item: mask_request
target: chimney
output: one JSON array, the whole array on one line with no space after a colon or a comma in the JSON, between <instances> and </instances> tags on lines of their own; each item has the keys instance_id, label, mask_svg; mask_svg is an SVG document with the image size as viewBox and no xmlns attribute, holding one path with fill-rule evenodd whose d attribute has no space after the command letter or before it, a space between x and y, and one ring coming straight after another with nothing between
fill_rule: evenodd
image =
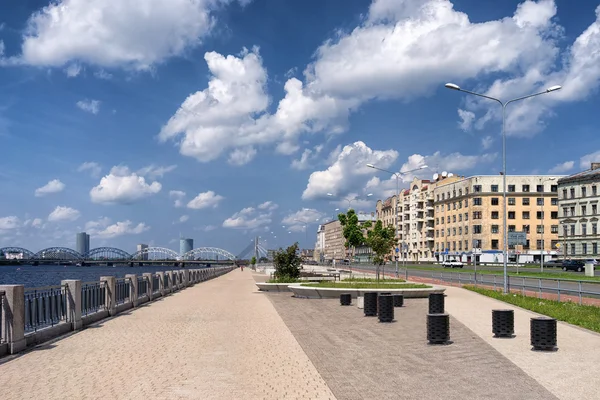
<instances>
[{"instance_id":1,"label":"chimney","mask_svg":"<svg viewBox=\"0 0 600 400\"><path fill-rule=\"evenodd\" d=\"M592 162L591 165L591 170L595 170L600 168L600 162Z\"/></svg>"},{"instance_id":2,"label":"chimney","mask_svg":"<svg viewBox=\"0 0 600 400\"><path fill-rule=\"evenodd\" d=\"M503 172L499 172L499 173L502 177L503 173Z\"/></svg>"}]
</instances>

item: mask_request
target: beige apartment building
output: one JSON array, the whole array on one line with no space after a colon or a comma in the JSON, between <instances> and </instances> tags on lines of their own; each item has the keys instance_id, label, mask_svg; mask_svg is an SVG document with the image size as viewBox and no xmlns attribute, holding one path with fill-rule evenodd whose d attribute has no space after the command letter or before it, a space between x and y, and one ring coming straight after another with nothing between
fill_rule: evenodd
<instances>
[{"instance_id":1,"label":"beige apartment building","mask_svg":"<svg viewBox=\"0 0 600 400\"><path fill-rule=\"evenodd\" d=\"M434 247L435 238L434 233L434 188L443 183L453 182L459 178L445 172L441 174L435 174L432 180L424 180L415 178L409 184L409 188L401 190L398 204L395 196L377 202L376 211L377 219L382 221L383 225L395 227L395 209L398 213L398 243L399 253L393 251L389 258L392 262L397 255L399 261L413 262L428 261L436 261Z\"/></svg>"},{"instance_id":2,"label":"beige apartment building","mask_svg":"<svg viewBox=\"0 0 600 400\"><path fill-rule=\"evenodd\" d=\"M435 221L435 256L437 260L456 259L466 262L472 262L474 258L479 262L502 262L503 238L503 175L462 177L454 182L441 184L434 189ZM508 262L539 262L543 253L545 262L557 255L558 231L558 179L562 176L532 175L507 176L507 224L508 232L525 232L527 241L525 245L509 246Z\"/></svg>"},{"instance_id":3,"label":"beige apartment building","mask_svg":"<svg viewBox=\"0 0 600 400\"><path fill-rule=\"evenodd\" d=\"M323 240L321 243L321 249L323 256L319 261L330 262L335 259L338 262L350 259L351 255L345 247L346 240L343 235L343 230L339 220L335 220L326 223L319 226L318 234L318 240L320 235ZM367 246L359 246L354 250L355 258L354 262L366 262L370 261L372 254L371 249ZM359 224L363 224L368 221L375 222L375 217L374 213L367 214L363 213L357 213ZM366 235L366 230L362 232Z\"/></svg>"}]
</instances>

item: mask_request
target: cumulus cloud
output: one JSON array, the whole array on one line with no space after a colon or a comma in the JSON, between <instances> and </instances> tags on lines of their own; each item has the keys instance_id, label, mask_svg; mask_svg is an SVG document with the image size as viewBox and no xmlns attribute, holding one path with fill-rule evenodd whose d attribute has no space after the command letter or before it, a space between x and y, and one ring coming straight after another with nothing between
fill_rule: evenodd
<instances>
[{"instance_id":1,"label":"cumulus cloud","mask_svg":"<svg viewBox=\"0 0 600 400\"><path fill-rule=\"evenodd\" d=\"M94 187L90 190L90 197L93 203L110 204L118 203L123 204L131 204L144 198L160 192L162 185L155 181L151 183L146 182L145 178L131 171L125 166L116 166L111 169L109 174L103 177L98 185Z\"/></svg>"},{"instance_id":2,"label":"cumulus cloud","mask_svg":"<svg viewBox=\"0 0 600 400\"><path fill-rule=\"evenodd\" d=\"M493 137L488 135L481 139L481 143L483 150L488 150L492 145L494 140Z\"/></svg>"},{"instance_id":3,"label":"cumulus cloud","mask_svg":"<svg viewBox=\"0 0 600 400\"><path fill-rule=\"evenodd\" d=\"M76 63L72 63L74 64L69 65L64 71L68 78L69 77L75 77L77 76L81 73L82 69L81 65Z\"/></svg>"},{"instance_id":4,"label":"cumulus cloud","mask_svg":"<svg viewBox=\"0 0 600 400\"><path fill-rule=\"evenodd\" d=\"M246 147L234 149L230 154L228 159L228 163L235 166L239 166L244 165L250 162L257 154L257 150L251 146Z\"/></svg>"},{"instance_id":5,"label":"cumulus cloud","mask_svg":"<svg viewBox=\"0 0 600 400\"><path fill-rule=\"evenodd\" d=\"M50 194L58 193L64 190L64 189L66 185L59 180L58 179L54 179L50 181L45 185L35 190L35 196L37 197L41 197Z\"/></svg>"},{"instance_id":6,"label":"cumulus cloud","mask_svg":"<svg viewBox=\"0 0 600 400\"><path fill-rule=\"evenodd\" d=\"M206 192L200 193L193 199L188 202L187 207L193 209L216 208L220 202L225 198L221 195L217 195L214 191L208 191Z\"/></svg>"},{"instance_id":7,"label":"cumulus cloud","mask_svg":"<svg viewBox=\"0 0 600 400\"><path fill-rule=\"evenodd\" d=\"M431 174L431 169L438 171L466 171L472 169L481 164L490 163L496 160L498 154L464 155L457 152L444 155L439 151L429 155L412 154L408 159L401 167L400 172L404 172L414 170L426 165L430 168L409 174L403 175L403 181L408 182L412 180L414 176L423 177Z\"/></svg>"},{"instance_id":8,"label":"cumulus cloud","mask_svg":"<svg viewBox=\"0 0 600 400\"><path fill-rule=\"evenodd\" d=\"M253 230L261 228L266 228L272 221L273 212L277 207L277 205L269 201L264 203L263 203L257 207L247 207L234 214L223 222L222 226L226 228L236 229Z\"/></svg>"},{"instance_id":9,"label":"cumulus cloud","mask_svg":"<svg viewBox=\"0 0 600 400\"><path fill-rule=\"evenodd\" d=\"M22 40L21 54L4 61L16 64L57 67L76 62L91 64L107 68L123 67L139 70L147 70L171 57L183 55L186 50L197 47L214 26L215 20L211 12L222 5L231 3L231 0L123 0L116 2L108 2L104 0L57 0L30 15ZM241 5L247 4L250 0L240 0Z\"/></svg>"},{"instance_id":10,"label":"cumulus cloud","mask_svg":"<svg viewBox=\"0 0 600 400\"><path fill-rule=\"evenodd\" d=\"M600 162L600 150L593 153L587 154L580 158L580 168L585 170L590 168L591 167L591 163L596 162Z\"/></svg>"},{"instance_id":11,"label":"cumulus cloud","mask_svg":"<svg viewBox=\"0 0 600 400\"><path fill-rule=\"evenodd\" d=\"M292 161L291 166L294 169L300 170L304 170L308 169L312 166L317 163L318 157L322 151L325 145L321 144L311 149L308 148L304 150L300 158Z\"/></svg>"},{"instance_id":12,"label":"cumulus cloud","mask_svg":"<svg viewBox=\"0 0 600 400\"><path fill-rule=\"evenodd\" d=\"M78 101L76 104L77 107L84 111L91 113L95 115L99 113L100 109L100 104L102 103L98 100L92 100L86 99L84 100Z\"/></svg>"},{"instance_id":13,"label":"cumulus cloud","mask_svg":"<svg viewBox=\"0 0 600 400\"><path fill-rule=\"evenodd\" d=\"M80 172L89 171L90 175L95 178L99 177L101 173L102 168L101 167L98 163L94 162L85 162L78 167L78 172Z\"/></svg>"},{"instance_id":14,"label":"cumulus cloud","mask_svg":"<svg viewBox=\"0 0 600 400\"><path fill-rule=\"evenodd\" d=\"M314 224L318 224L321 219L326 215L314 209L305 208L289 214L283 218L281 222L285 225L287 230L294 232L303 232L309 227Z\"/></svg>"},{"instance_id":15,"label":"cumulus cloud","mask_svg":"<svg viewBox=\"0 0 600 400\"><path fill-rule=\"evenodd\" d=\"M161 166L156 166L153 164L145 167L136 172L141 176L147 177L151 179L162 178L166 173L171 172L177 168L177 165Z\"/></svg>"},{"instance_id":16,"label":"cumulus cloud","mask_svg":"<svg viewBox=\"0 0 600 400\"><path fill-rule=\"evenodd\" d=\"M48 216L48 221L52 222L73 221L77 220L80 217L81 213L77 210L73 208L65 206L57 206Z\"/></svg>"},{"instance_id":17,"label":"cumulus cloud","mask_svg":"<svg viewBox=\"0 0 600 400\"><path fill-rule=\"evenodd\" d=\"M175 207L182 207L184 206L184 202L183 200L186 195L187 194L183 191L175 190L171 190L169 193L169 197L175 199L174 204Z\"/></svg>"},{"instance_id":18,"label":"cumulus cloud","mask_svg":"<svg viewBox=\"0 0 600 400\"><path fill-rule=\"evenodd\" d=\"M459 109L458 112L460 119L461 117L461 122L459 122L459 127L464 131L469 131L471 128L473 121L475 118L475 114L472 112Z\"/></svg>"},{"instance_id":19,"label":"cumulus cloud","mask_svg":"<svg viewBox=\"0 0 600 400\"><path fill-rule=\"evenodd\" d=\"M151 228L144 223L134 224L131 220L120 221L113 224L109 218L104 217L94 221L90 221L86 223L85 228L87 233L94 238L109 239L125 235L133 235L140 234L149 230Z\"/></svg>"},{"instance_id":20,"label":"cumulus cloud","mask_svg":"<svg viewBox=\"0 0 600 400\"><path fill-rule=\"evenodd\" d=\"M183 223L189 220L189 215L183 215L179 218L179 222L182 223Z\"/></svg>"},{"instance_id":21,"label":"cumulus cloud","mask_svg":"<svg viewBox=\"0 0 600 400\"><path fill-rule=\"evenodd\" d=\"M20 219L18 217L14 216L9 216L5 217L0 217L0 233L6 233L7 231L19 228L21 225Z\"/></svg>"},{"instance_id":22,"label":"cumulus cloud","mask_svg":"<svg viewBox=\"0 0 600 400\"><path fill-rule=\"evenodd\" d=\"M258 209L261 210L273 211L278 208L278 205L275 203L271 201L267 201L263 203L262 203L257 206Z\"/></svg>"},{"instance_id":23,"label":"cumulus cloud","mask_svg":"<svg viewBox=\"0 0 600 400\"><path fill-rule=\"evenodd\" d=\"M573 169L575 162L573 161L566 161L566 162L555 165L554 167L549 170L549 173L558 174L567 172Z\"/></svg>"}]
</instances>

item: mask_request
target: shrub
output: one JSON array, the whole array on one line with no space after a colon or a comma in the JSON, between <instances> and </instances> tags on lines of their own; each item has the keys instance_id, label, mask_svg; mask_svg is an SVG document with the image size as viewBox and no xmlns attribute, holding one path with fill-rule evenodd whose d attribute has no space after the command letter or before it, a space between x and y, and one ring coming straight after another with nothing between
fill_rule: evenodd
<instances>
[{"instance_id":1,"label":"shrub","mask_svg":"<svg viewBox=\"0 0 600 400\"><path fill-rule=\"evenodd\" d=\"M280 249L274 254L273 261L275 269L274 278L278 279L281 277L287 277L297 279L300 275L301 258L298 254L298 243L294 243L293 245L288 247L286 250Z\"/></svg>"}]
</instances>

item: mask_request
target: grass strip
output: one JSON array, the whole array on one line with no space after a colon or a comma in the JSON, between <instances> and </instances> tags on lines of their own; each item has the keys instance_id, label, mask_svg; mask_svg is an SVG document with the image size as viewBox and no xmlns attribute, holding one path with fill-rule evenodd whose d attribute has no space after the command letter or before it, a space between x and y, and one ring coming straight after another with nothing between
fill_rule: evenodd
<instances>
[{"instance_id":1,"label":"grass strip","mask_svg":"<svg viewBox=\"0 0 600 400\"><path fill-rule=\"evenodd\" d=\"M504 294L500 291L482 288L469 285L465 285L464 288L495 299L562 321L575 325L600 333L600 307L588 305L582 305L572 302L561 302L533 297L512 293L508 294Z\"/></svg>"},{"instance_id":2,"label":"grass strip","mask_svg":"<svg viewBox=\"0 0 600 400\"><path fill-rule=\"evenodd\" d=\"M351 278L346 278L341 281L344 282L360 282L371 283L375 283L378 281L374 278L367 278L353 277L349 277ZM381 278L380 281L401 283L406 282L404 279L400 279L384 278L386 279Z\"/></svg>"},{"instance_id":3,"label":"grass strip","mask_svg":"<svg viewBox=\"0 0 600 400\"><path fill-rule=\"evenodd\" d=\"M431 288L431 286L423 284L399 283L383 283L379 284L366 282L339 282L323 281L318 283L314 283L302 284L302 286L314 287L319 288L335 288L358 289L404 289L427 288Z\"/></svg>"}]
</instances>

